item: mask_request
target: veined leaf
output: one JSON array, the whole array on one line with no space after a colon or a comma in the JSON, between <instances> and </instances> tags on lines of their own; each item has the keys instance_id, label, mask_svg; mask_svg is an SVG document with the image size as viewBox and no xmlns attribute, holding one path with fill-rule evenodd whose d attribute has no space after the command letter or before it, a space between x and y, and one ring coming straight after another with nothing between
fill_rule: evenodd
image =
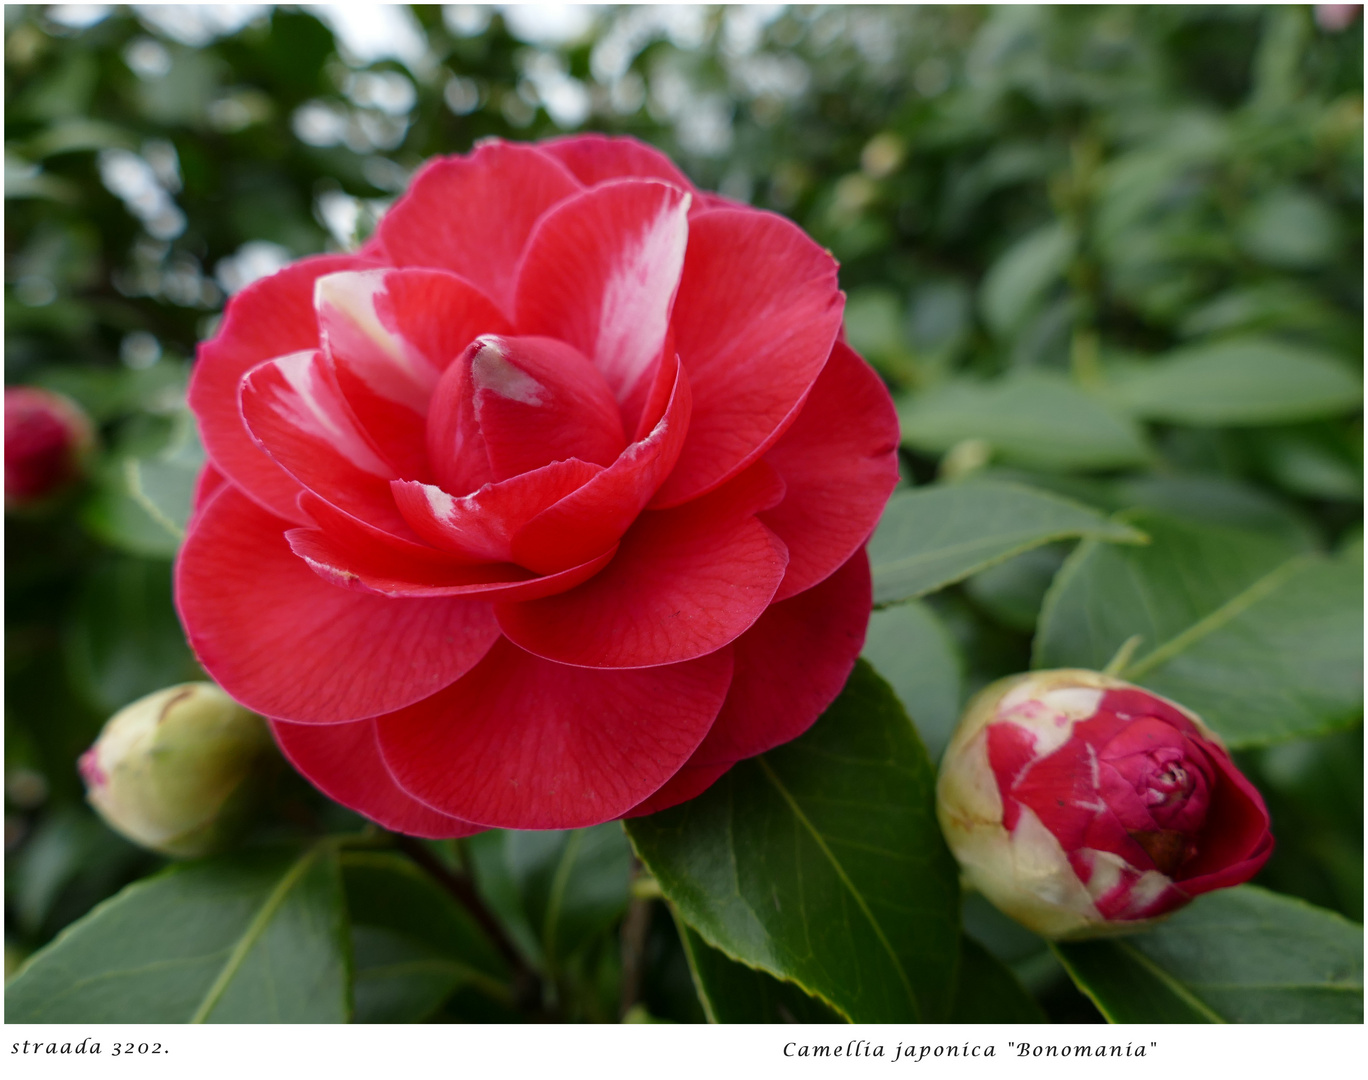
<instances>
[{"instance_id":1,"label":"veined leaf","mask_svg":"<svg viewBox=\"0 0 1368 1080\"><path fill-rule=\"evenodd\" d=\"M302 852L253 852L174 866L166 872L131 885L68 928L35 955L6 988L6 1015L9 1022L74 1023L344 1023L350 1011L345 917L335 844L324 841Z\"/></svg>"},{"instance_id":2,"label":"veined leaf","mask_svg":"<svg viewBox=\"0 0 1368 1080\"><path fill-rule=\"evenodd\" d=\"M1177 1023L1363 1023L1363 929L1359 925L1302 901L1248 885L1206 895L1151 931L1127 938L1055 945L1055 951L1076 983L1112 1022Z\"/></svg>"},{"instance_id":3,"label":"veined leaf","mask_svg":"<svg viewBox=\"0 0 1368 1080\"><path fill-rule=\"evenodd\" d=\"M758 758L739 763L703 795L674 809L628 822L628 832L638 852L681 917L711 946L743 963L791 981L856 1022L901 1022L947 1018L958 954L958 886L956 869L939 833L934 814L934 774L923 746L887 684L861 661L841 696L806 735Z\"/></svg>"},{"instance_id":4,"label":"veined leaf","mask_svg":"<svg viewBox=\"0 0 1368 1080\"><path fill-rule=\"evenodd\" d=\"M1151 546L1125 549L1086 541L1067 561L1047 596L1035 645L1034 667L1102 668L1126 640L1138 635L1141 643L1121 676L1180 702L1199 713L1231 746L1244 747L1324 731L1353 722L1362 712L1362 565L1359 559L1299 553L1285 537L1183 522L1146 511L1128 517L1153 537Z\"/></svg>"},{"instance_id":5,"label":"veined leaf","mask_svg":"<svg viewBox=\"0 0 1368 1080\"><path fill-rule=\"evenodd\" d=\"M342 871L351 923L354 964L355 1021L374 1023L418 1022L428 1018L459 986L473 986L498 1001L511 1001L506 964L463 908L408 859L392 852L346 852L342 858Z\"/></svg>"},{"instance_id":6,"label":"veined leaf","mask_svg":"<svg viewBox=\"0 0 1368 1080\"><path fill-rule=\"evenodd\" d=\"M676 919L694 983L708 1020L712 1023L846 1023L845 1018L817 999L809 996L793 983L779 980L764 972L742 964L709 945L682 920Z\"/></svg>"},{"instance_id":7,"label":"veined leaf","mask_svg":"<svg viewBox=\"0 0 1368 1080\"><path fill-rule=\"evenodd\" d=\"M1143 543L1145 535L1130 525L1110 520L1095 510L1050 493L1001 482L975 481L916 489L892 497L869 544L876 604L894 602L934 591L1024 551L1055 540L1086 536L1122 543Z\"/></svg>"}]
</instances>

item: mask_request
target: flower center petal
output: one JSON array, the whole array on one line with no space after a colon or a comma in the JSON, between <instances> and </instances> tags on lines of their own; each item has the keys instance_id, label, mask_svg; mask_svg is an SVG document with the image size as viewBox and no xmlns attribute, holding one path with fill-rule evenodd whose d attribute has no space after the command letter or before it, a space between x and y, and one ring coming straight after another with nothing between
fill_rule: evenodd
<instances>
[{"instance_id":1,"label":"flower center petal","mask_svg":"<svg viewBox=\"0 0 1368 1080\"><path fill-rule=\"evenodd\" d=\"M428 421L428 450L434 472L442 488L451 494L466 494L492 482L502 481L571 458L595 465L610 465L626 446L620 413L606 382L590 362L574 348L551 338L485 336L476 340L444 374L434 395Z\"/></svg>"}]
</instances>

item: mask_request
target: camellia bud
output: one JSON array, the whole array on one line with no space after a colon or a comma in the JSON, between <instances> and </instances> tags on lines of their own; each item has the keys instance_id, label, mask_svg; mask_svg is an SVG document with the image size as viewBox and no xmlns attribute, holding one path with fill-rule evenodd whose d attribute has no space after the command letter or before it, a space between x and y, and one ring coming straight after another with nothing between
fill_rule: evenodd
<instances>
[{"instance_id":1,"label":"camellia bud","mask_svg":"<svg viewBox=\"0 0 1368 1080\"><path fill-rule=\"evenodd\" d=\"M92 425L81 408L65 396L35 387L17 386L5 388L5 505L11 509L21 509L40 502L78 476L94 438Z\"/></svg>"},{"instance_id":2,"label":"camellia bud","mask_svg":"<svg viewBox=\"0 0 1368 1080\"><path fill-rule=\"evenodd\" d=\"M127 706L110 718L94 745L80 758L79 769L86 783L88 800L112 828L144 847L175 856L194 857L215 849L241 818L256 789L255 780L274 753L270 733L261 718L241 707L212 683L196 682L162 689Z\"/></svg>"},{"instance_id":3,"label":"camellia bud","mask_svg":"<svg viewBox=\"0 0 1368 1080\"><path fill-rule=\"evenodd\" d=\"M1005 913L1047 938L1074 939L1130 932L1165 916L1202 893L1248 881L1270 857L1273 845L1265 803L1203 721L1189 710L1121 680L1086 670L1055 670L1014 676L989 686L971 701L943 757L938 786L938 812L943 831L969 882Z\"/></svg>"}]
</instances>

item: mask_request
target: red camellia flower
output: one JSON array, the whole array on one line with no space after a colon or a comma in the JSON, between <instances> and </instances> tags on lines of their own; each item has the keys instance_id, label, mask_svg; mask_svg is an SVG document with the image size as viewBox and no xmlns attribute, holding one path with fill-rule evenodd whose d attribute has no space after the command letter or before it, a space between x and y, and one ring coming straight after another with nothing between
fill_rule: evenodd
<instances>
[{"instance_id":1,"label":"red camellia flower","mask_svg":"<svg viewBox=\"0 0 1368 1080\"><path fill-rule=\"evenodd\" d=\"M92 425L80 407L64 396L37 387L15 386L5 388L5 503L8 508L22 508L38 504L80 475L82 457L90 450L94 436Z\"/></svg>"},{"instance_id":2,"label":"red camellia flower","mask_svg":"<svg viewBox=\"0 0 1368 1080\"><path fill-rule=\"evenodd\" d=\"M359 254L305 259L235 296L214 339L201 346L189 393L210 459L177 568L178 608L201 663L238 702L269 717L284 754L325 793L392 829L427 836L457 836L482 827L571 828L666 807L700 793L735 762L800 735L840 691L862 645L872 595L864 545L896 480L897 421L883 383L841 339L842 299L832 258L787 220L697 191L663 155L632 140L585 136L526 146L488 141L469 155L429 162Z\"/></svg>"},{"instance_id":3,"label":"red camellia flower","mask_svg":"<svg viewBox=\"0 0 1368 1080\"><path fill-rule=\"evenodd\" d=\"M1070 938L1131 930L1177 909L1199 894L1248 881L1273 852L1268 813L1258 792L1238 770L1213 733L1190 711L1137 687L1092 671L1064 670L1018 676L992 685L971 703L945 755L939 785L940 819L948 840L973 884L1000 908L1046 936Z\"/></svg>"}]
</instances>

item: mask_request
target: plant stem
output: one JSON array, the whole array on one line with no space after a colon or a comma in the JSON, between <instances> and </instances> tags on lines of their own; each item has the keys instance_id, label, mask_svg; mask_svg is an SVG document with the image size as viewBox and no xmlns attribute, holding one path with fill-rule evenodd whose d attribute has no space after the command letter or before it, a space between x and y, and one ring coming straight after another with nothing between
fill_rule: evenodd
<instances>
[{"instance_id":1,"label":"plant stem","mask_svg":"<svg viewBox=\"0 0 1368 1080\"><path fill-rule=\"evenodd\" d=\"M622 972L619 1018L623 1018L639 999L644 972L646 940L649 930L651 915L651 900L634 893L620 931ZM641 871L640 864L634 859L633 874L634 883Z\"/></svg>"},{"instance_id":2,"label":"plant stem","mask_svg":"<svg viewBox=\"0 0 1368 1080\"><path fill-rule=\"evenodd\" d=\"M506 933L498 920L481 898L470 875L466 871L449 868L421 842L411 837L395 836L397 846L462 905L486 934L510 967L514 1001L522 1011L540 1012L543 1000L541 976L531 967Z\"/></svg>"}]
</instances>

